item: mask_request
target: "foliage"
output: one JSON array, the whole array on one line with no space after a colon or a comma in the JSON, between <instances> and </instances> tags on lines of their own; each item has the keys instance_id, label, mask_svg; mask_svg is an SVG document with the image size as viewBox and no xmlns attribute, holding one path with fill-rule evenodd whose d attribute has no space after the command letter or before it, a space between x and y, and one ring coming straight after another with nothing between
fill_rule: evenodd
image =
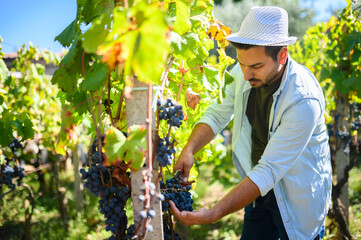
<instances>
[{"instance_id":1,"label":"foliage","mask_svg":"<svg viewBox=\"0 0 361 240\"><path fill-rule=\"evenodd\" d=\"M324 90L326 98L326 104L329 113L335 109L335 99L338 94L348 95L349 101L358 103L361 96L361 57L361 44L359 40L361 39L361 32L360 11L352 11L352 3L348 0L348 4L338 18L332 16L328 23L320 23L308 29L303 39L294 45L289 47L292 57L297 61L303 64L311 70L319 80ZM331 118L326 119L330 122Z\"/></svg>"},{"instance_id":2,"label":"foliage","mask_svg":"<svg viewBox=\"0 0 361 240\"><path fill-rule=\"evenodd\" d=\"M57 153L64 154L66 149L70 147L74 127L84 119L91 116L92 122L87 131L95 138L105 135L104 147L100 140L97 148L105 154L105 164L111 168L124 161L132 170L139 170L143 165L148 155L148 162L152 156L149 154L151 146L146 145L145 136L150 136L151 126L139 126L135 127L128 124L125 112L127 99L132 98L135 79L159 89L154 97L160 100L169 99L183 106L184 120L181 128L171 128L165 123L157 123L156 130L160 138L172 138L172 144L177 150L176 157L178 156L195 124L212 100L222 101L226 84L234 80L225 69L235 61L225 54L224 49L229 43L224 39L230 33L230 29L213 18L213 2L209 0L145 1L146 0L122 1L107 0L99 1L79 1L76 18L55 39L63 45L70 47L53 76L52 83L57 85L63 92L59 95L63 106L62 127L56 146ZM218 50L220 56L218 62L208 63L209 51L213 46L213 38L222 46ZM204 161L214 158L208 147L197 155L197 159ZM191 174L196 177L198 168L194 168ZM147 194L149 184L144 179ZM156 108L146 110L154 114ZM128 132L126 138L121 132ZM147 208L148 198L144 204Z\"/></svg>"},{"instance_id":3,"label":"foliage","mask_svg":"<svg viewBox=\"0 0 361 240\"><path fill-rule=\"evenodd\" d=\"M61 57L46 50L40 50L30 45L29 46L23 45L19 50L10 70L6 68L2 75L0 83L1 91L0 99L1 103L0 108L1 115L0 120L0 146L5 148L12 142L13 138L17 138L22 141L35 138L38 144L46 148L53 149L55 142L54 138L60 130L60 117L59 113L60 109L60 103L57 98L58 88L50 83L50 78L45 71L45 65L41 63L40 58L47 64L57 65L60 61Z\"/></svg>"},{"instance_id":4,"label":"foliage","mask_svg":"<svg viewBox=\"0 0 361 240\"><path fill-rule=\"evenodd\" d=\"M78 10L76 18L56 39L65 46L71 46L68 53L61 62L59 68L54 74L52 82L57 85L65 94L59 94L64 105L68 106L68 116L73 115L75 119L71 121L71 126L88 114L92 116L93 123L88 131L93 135L103 133L114 135L116 129L122 131L127 125L125 114L123 96L130 98L134 76L143 82L162 87L158 99L172 98L185 107L184 111L186 118L180 131L174 131L170 134L179 150L186 144L180 140L187 138L199 117L214 97L222 101L225 84L225 77L229 76L224 70L234 61L224 54L224 50L220 49L221 60L210 67L207 63L208 52L213 46L213 42L208 36L215 37L216 33L227 29L213 19L212 2L208 0L192 1L188 0L170 1L115 1L105 0L95 8L92 1L78 1ZM106 143L105 151L114 163L114 145L119 149L122 145L117 137L110 137ZM196 105L186 97L192 94L199 96L202 100ZM63 139L67 136L60 136L57 150L66 149ZM208 35L207 31L211 25L221 26L213 33ZM166 125L161 123L159 132L167 132ZM217 40L224 42L225 33ZM137 160L133 159L132 163L140 166ZM80 30L85 24L87 31ZM124 144L131 144L124 140Z\"/></svg>"}]
</instances>

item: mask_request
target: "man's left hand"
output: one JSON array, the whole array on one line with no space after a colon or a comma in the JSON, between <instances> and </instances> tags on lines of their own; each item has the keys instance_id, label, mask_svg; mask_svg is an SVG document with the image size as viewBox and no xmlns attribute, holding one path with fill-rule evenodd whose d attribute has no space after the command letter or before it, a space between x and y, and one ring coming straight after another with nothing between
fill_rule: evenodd
<instances>
[{"instance_id":1,"label":"man's left hand","mask_svg":"<svg viewBox=\"0 0 361 240\"><path fill-rule=\"evenodd\" d=\"M213 221L213 215L212 210L206 209L204 208L190 212L191 211L184 211L180 212L175 205L173 201L169 201L171 214L172 213L175 217L175 218L183 224L186 225L196 225L212 223Z\"/></svg>"}]
</instances>

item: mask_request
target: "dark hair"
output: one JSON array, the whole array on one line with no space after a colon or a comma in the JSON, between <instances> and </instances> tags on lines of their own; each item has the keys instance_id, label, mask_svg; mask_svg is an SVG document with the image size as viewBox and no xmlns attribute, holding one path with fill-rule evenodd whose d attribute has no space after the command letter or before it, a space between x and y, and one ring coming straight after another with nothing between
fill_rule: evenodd
<instances>
[{"instance_id":1,"label":"dark hair","mask_svg":"<svg viewBox=\"0 0 361 240\"><path fill-rule=\"evenodd\" d=\"M265 46L265 51L266 55L271 57L274 61L277 61L277 55L281 49L282 48L286 46ZM250 48L251 48L259 45L241 44L243 43L230 42L236 49L240 49L247 50Z\"/></svg>"}]
</instances>

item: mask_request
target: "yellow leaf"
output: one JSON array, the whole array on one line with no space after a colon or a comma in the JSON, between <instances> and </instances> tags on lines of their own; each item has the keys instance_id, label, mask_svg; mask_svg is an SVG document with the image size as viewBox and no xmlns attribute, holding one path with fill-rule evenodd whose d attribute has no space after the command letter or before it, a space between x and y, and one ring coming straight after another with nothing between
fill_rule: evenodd
<instances>
[{"instance_id":1,"label":"yellow leaf","mask_svg":"<svg viewBox=\"0 0 361 240\"><path fill-rule=\"evenodd\" d=\"M232 30L228 27L224 25L221 25L221 28L224 32L225 30L226 36L227 36L231 34L232 32Z\"/></svg>"},{"instance_id":2,"label":"yellow leaf","mask_svg":"<svg viewBox=\"0 0 361 240\"><path fill-rule=\"evenodd\" d=\"M329 21L327 25L327 28L330 28L334 26L338 23L338 19L334 16L332 16Z\"/></svg>"}]
</instances>

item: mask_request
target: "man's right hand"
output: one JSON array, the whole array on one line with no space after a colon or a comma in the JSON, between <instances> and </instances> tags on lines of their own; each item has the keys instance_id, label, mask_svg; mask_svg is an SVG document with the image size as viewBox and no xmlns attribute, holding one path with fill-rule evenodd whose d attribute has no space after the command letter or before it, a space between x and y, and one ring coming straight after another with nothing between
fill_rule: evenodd
<instances>
[{"instance_id":1,"label":"man's right hand","mask_svg":"<svg viewBox=\"0 0 361 240\"><path fill-rule=\"evenodd\" d=\"M207 144L211 141L214 136L213 132L209 125L202 123L200 123L195 126L189 139L186 145L182 151L174 167L174 173L178 170L183 170L183 182L187 182L189 177L190 170L194 164L194 158L193 154L197 153L201 149Z\"/></svg>"},{"instance_id":2,"label":"man's right hand","mask_svg":"<svg viewBox=\"0 0 361 240\"><path fill-rule=\"evenodd\" d=\"M192 151L191 151L186 148L181 152L181 153L174 167L174 172L175 172L180 169L181 170L183 170L183 182L187 182L188 180L190 171L194 163L194 157Z\"/></svg>"}]
</instances>

